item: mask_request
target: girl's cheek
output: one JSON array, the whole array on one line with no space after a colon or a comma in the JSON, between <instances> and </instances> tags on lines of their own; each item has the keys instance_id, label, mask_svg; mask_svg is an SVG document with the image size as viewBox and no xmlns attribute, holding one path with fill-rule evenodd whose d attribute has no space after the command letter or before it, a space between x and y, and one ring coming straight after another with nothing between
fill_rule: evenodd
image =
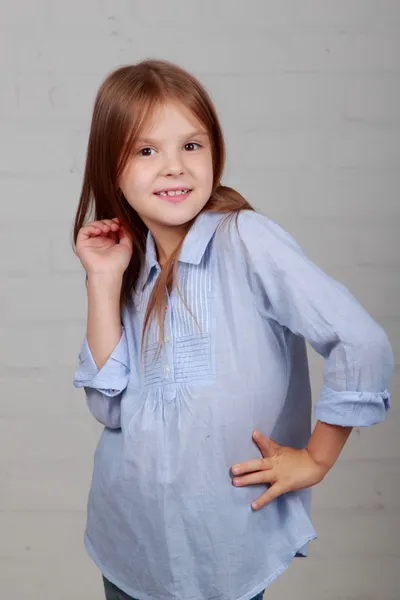
<instances>
[{"instance_id":1,"label":"girl's cheek","mask_svg":"<svg viewBox=\"0 0 400 600\"><path fill-rule=\"evenodd\" d=\"M129 183L130 187L141 188L145 187L151 179L151 174L150 176L148 165L143 165L139 165L141 166L136 165L129 171L128 176Z\"/></svg>"}]
</instances>

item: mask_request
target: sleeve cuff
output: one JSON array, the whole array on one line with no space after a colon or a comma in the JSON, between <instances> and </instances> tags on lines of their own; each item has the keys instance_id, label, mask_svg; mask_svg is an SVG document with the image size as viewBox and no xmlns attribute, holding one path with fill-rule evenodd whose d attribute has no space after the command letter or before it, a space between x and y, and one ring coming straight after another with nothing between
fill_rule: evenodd
<instances>
[{"instance_id":1,"label":"sleeve cuff","mask_svg":"<svg viewBox=\"0 0 400 600\"><path fill-rule=\"evenodd\" d=\"M111 355L101 369L99 370L94 360L89 347L86 335L79 355L79 367L74 376L74 386L78 388L83 387L90 387L99 390L104 394L111 397L116 396L122 392L126 387L128 382L130 369L129 368L128 350L125 330L123 327L120 340Z\"/></svg>"},{"instance_id":2,"label":"sleeve cuff","mask_svg":"<svg viewBox=\"0 0 400 600\"><path fill-rule=\"evenodd\" d=\"M379 392L335 391L324 385L319 399L315 406L314 412L316 419L330 424L339 425L346 427L365 427L383 422L390 407L390 393L386 390Z\"/></svg>"}]
</instances>

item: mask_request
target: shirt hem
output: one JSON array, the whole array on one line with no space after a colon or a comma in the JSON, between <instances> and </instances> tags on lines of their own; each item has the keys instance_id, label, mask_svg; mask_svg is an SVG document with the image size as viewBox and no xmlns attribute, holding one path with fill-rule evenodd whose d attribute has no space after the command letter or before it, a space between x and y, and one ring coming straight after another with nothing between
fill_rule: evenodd
<instances>
[{"instance_id":1,"label":"shirt hem","mask_svg":"<svg viewBox=\"0 0 400 600\"><path fill-rule=\"evenodd\" d=\"M305 537L301 543L296 544L294 549L290 552L290 557L282 562L281 566L265 580L260 584L256 586L248 593L234 600L250 600L265 590L281 575L287 570L290 565L296 554L303 546L307 544L311 541L317 538L317 534L315 533L309 535Z\"/></svg>"},{"instance_id":2,"label":"shirt hem","mask_svg":"<svg viewBox=\"0 0 400 600\"><path fill-rule=\"evenodd\" d=\"M252 598L263 591L287 569L298 551L305 545L318 537L315 532L302 538L299 542L295 544L293 549L291 550L290 555L281 565L278 569L259 584L252 588L252 590L233 600L252 600ZM124 592L129 595L138 600L154 600L154 598L126 586L120 583L98 558L86 532L84 538L84 543L87 553L99 569L103 576Z\"/></svg>"}]
</instances>

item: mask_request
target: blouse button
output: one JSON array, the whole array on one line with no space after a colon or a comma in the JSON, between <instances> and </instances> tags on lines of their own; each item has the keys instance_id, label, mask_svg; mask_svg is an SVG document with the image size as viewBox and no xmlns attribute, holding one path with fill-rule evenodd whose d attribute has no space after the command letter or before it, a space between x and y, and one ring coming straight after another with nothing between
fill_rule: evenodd
<instances>
[{"instance_id":1,"label":"blouse button","mask_svg":"<svg viewBox=\"0 0 400 600\"><path fill-rule=\"evenodd\" d=\"M168 336L167 335L164 339L165 343L169 343L170 341L170 337Z\"/></svg>"}]
</instances>

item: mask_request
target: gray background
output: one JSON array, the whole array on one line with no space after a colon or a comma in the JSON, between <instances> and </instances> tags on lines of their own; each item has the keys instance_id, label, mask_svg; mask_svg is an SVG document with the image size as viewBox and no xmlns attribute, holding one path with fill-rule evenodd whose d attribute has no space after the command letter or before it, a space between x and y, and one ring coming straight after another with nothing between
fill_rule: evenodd
<instances>
[{"instance_id":1,"label":"gray background","mask_svg":"<svg viewBox=\"0 0 400 600\"><path fill-rule=\"evenodd\" d=\"M292 233L314 261L349 288L388 333L398 361L400 340L399 164L400 102L400 4L390 0L217 1L186 1L36 0L2 0L0 18L1 122L0 151L1 224L0 228L1 314L0 380L0 597L5 600L93 600L102 598L100 577L84 551L82 540L93 453L101 428L87 412L83 391L73 389L72 380L85 327L86 302L83 271L70 246L72 221L79 194L92 105L97 88L110 68L149 57L168 58L191 70L206 85L216 103L226 135L229 156L225 182L237 188L256 206ZM400 370L397 364L392 381L393 407L387 422L352 435L336 467L314 491L313 521L320 538L311 544L310 559L297 561L268 589L269 600L391 600L400 599L400 415L398 401ZM310 351L314 397L319 395L322 360Z\"/></svg>"}]
</instances>

